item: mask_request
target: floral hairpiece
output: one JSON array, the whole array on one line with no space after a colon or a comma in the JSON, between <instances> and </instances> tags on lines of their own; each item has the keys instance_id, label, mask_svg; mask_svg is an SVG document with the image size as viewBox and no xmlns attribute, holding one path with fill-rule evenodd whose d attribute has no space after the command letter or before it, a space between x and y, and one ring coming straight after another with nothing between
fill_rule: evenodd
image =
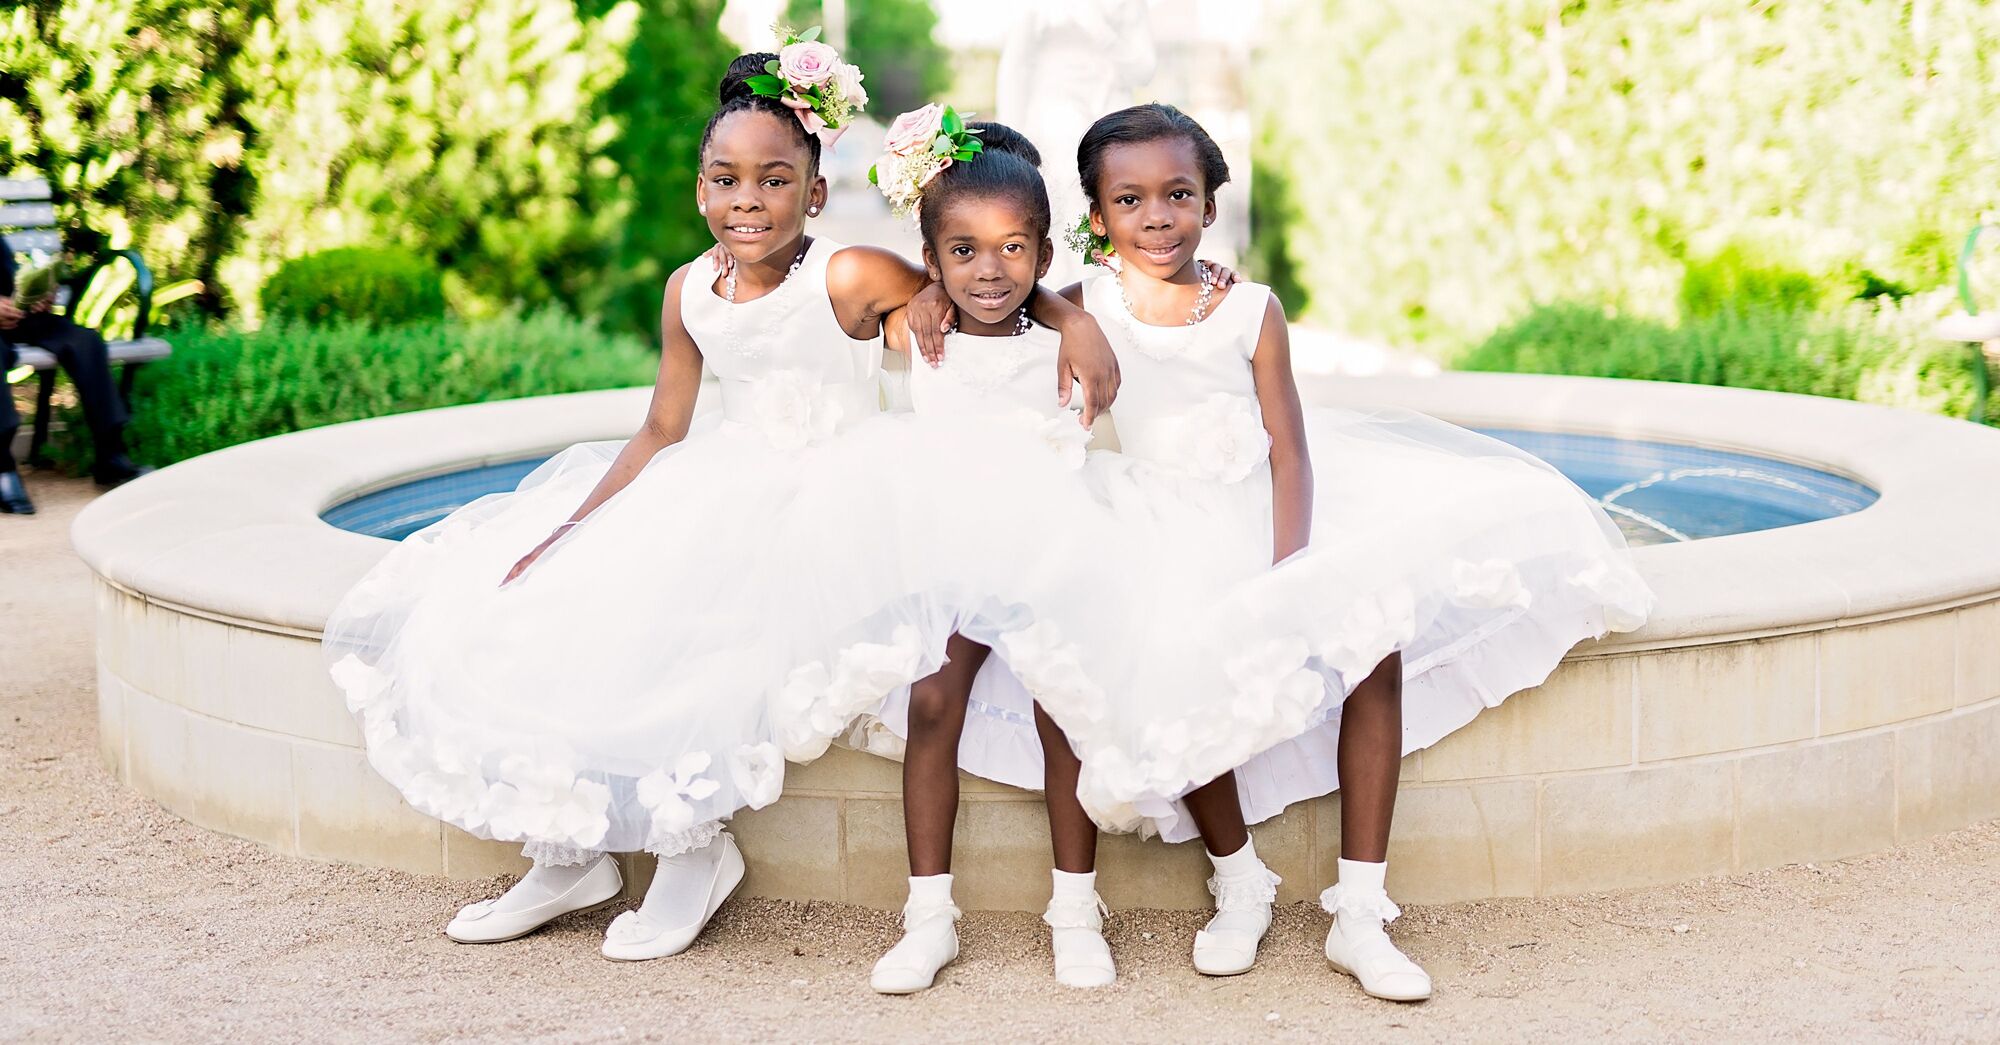
<instances>
[{"instance_id":1,"label":"floral hairpiece","mask_svg":"<svg viewBox=\"0 0 2000 1045\"><path fill-rule=\"evenodd\" d=\"M1096 233L1092 227L1089 216L1086 212L1065 234L1066 245L1081 256L1085 263L1114 268L1113 259L1117 256L1109 238Z\"/></svg>"},{"instance_id":2,"label":"floral hairpiece","mask_svg":"<svg viewBox=\"0 0 2000 1045\"><path fill-rule=\"evenodd\" d=\"M842 62L836 48L818 41L822 30L817 25L800 34L780 25L772 30L783 42L776 60L765 63L766 74L748 78L745 83L755 95L774 98L793 110L808 132L818 136L825 147L831 148L846 129L853 116L864 109L869 99L858 66Z\"/></svg>"},{"instance_id":3,"label":"floral hairpiece","mask_svg":"<svg viewBox=\"0 0 2000 1045\"><path fill-rule=\"evenodd\" d=\"M955 162L970 161L984 152L979 130L967 127L965 118L949 107L934 103L899 116L886 133L884 144L885 154L869 171L869 179L891 202L895 213L902 217L915 212L930 181Z\"/></svg>"}]
</instances>

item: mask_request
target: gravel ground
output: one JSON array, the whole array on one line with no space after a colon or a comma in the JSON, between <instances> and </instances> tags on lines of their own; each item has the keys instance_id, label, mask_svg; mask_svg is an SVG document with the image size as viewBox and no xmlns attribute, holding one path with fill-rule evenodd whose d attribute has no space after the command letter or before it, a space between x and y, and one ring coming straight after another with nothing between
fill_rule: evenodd
<instances>
[{"instance_id":1,"label":"gravel ground","mask_svg":"<svg viewBox=\"0 0 2000 1045\"><path fill-rule=\"evenodd\" d=\"M2000 821L1874 856L1617 894L1411 907L1393 934L1436 977L1437 998L1417 1006L1369 1000L1317 955L1326 917L1309 904L1283 908L1255 972L1223 981L1194 975L1185 956L1200 919L1187 913L1117 911L1108 929L1122 978L1109 990L1072 994L1051 983L1043 928L1031 915L973 914L961 924L964 955L931 992L905 999L868 992L866 970L897 933L892 915L835 904L733 901L694 949L675 959L632 965L603 961L595 945L612 911L576 917L514 944L464 948L439 932L457 905L500 891L502 881L459 882L286 858L187 824L113 782L96 759L87 572L68 549L66 527L92 489L37 473L29 480L44 514L0 520L0 977L0 1039L135 1039L605 1040L632 1038L1031 1040L1274 1038L1523 1041L1582 1038L1955 1040L2000 1042Z\"/></svg>"}]
</instances>

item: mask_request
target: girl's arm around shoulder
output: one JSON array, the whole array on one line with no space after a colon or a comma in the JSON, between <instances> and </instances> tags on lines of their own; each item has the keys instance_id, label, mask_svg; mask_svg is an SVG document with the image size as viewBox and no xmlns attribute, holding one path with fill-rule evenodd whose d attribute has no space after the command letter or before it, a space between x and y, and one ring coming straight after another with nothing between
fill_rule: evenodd
<instances>
[{"instance_id":1,"label":"girl's arm around shoulder","mask_svg":"<svg viewBox=\"0 0 2000 1045\"><path fill-rule=\"evenodd\" d=\"M890 313L907 305L929 282L923 271L904 257L886 249L870 246L848 246L835 253L828 263L827 280L837 319L851 337L871 338L881 331L884 318Z\"/></svg>"}]
</instances>

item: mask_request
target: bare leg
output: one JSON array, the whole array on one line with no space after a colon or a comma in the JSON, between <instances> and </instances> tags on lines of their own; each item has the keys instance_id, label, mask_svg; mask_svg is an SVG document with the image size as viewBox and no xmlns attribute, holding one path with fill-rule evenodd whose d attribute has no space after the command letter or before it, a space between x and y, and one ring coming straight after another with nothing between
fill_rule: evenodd
<instances>
[{"instance_id":1,"label":"bare leg","mask_svg":"<svg viewBox=\"0 0 2000 1045\"><path fill-rule=\"evenodd\" d=\"M991 649L955 634L946 646L947 663L932 675L911 686L908 735L903 769L906 840L912 877L949 874L959 794L957 756L973 681Z\"/></svg>"},{"instance_id":2,"label":"bare leg","mask_svg":"<svg viewBox=\"0 0 2000 1045\"><path fill-rule=\"evenodd\" d=\"M1243 816L1234 773L1229 772L1188 793L1183 800L1210 854L1217 856L1226 856L1238 852L1249 840Z\"/></svg>"},{"instance_id":3,"label":"bare leg","mask_svg":"<svg viewBox=\"0 0 2000 1045\"><path fill-rule=\"evenodd\" d=\"M1341 812L1341 856L1348 860L1373 863L1385 862L1398 786L1402 749L1402 658L1400 652L1389 655L1352 693L1343 704L1337 758L1342 797Z\"/></svg>"},{"instance_id":4,"label":"bare leg","mask_svg":"<svg viewBox=\"0 0 2000 1045\"><path fill-rule=\"evenodd\" d=\"M1038 703L1033 711L1045 761L1045 794L1055 866L1060 871L1079 874L1093 872L1098 831L1077 796L1080 762L1062 731Z\"/></svg>"}]
</instances>

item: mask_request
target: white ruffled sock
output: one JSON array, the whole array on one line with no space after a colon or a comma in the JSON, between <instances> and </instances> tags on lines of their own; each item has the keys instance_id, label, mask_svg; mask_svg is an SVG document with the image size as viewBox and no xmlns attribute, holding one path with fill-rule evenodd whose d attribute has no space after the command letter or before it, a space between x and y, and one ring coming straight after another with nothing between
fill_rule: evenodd
<instances>
[{"instance_id":1,"label":"white ruffled sock","mask_svg":"<svg viewBox=\"0 0 2000 1045\"><path fill-rule=\"evenodd\" d=\"M1337 862L1337 882L1358 895L1386 894L1386 862L1361 862L1340 858Z\"/></svg>"},{"instance_id":2,"label":"white ruffled sock","mask_svg":"<svg viewBox=\"0 0 2000 1045\"><path fill-rule=\"evenodd\" d=\"M1052 873L1052 897L1044 916L1044 922L1050 926L1056 978L1059 983L1073 987L1094 987L1108 985L1115 979L1115 964L1102 933L1102 919L1105 908L1095 888L1095 872L1075 873L1054 869Z\"/></svg>"}]
</instances>

